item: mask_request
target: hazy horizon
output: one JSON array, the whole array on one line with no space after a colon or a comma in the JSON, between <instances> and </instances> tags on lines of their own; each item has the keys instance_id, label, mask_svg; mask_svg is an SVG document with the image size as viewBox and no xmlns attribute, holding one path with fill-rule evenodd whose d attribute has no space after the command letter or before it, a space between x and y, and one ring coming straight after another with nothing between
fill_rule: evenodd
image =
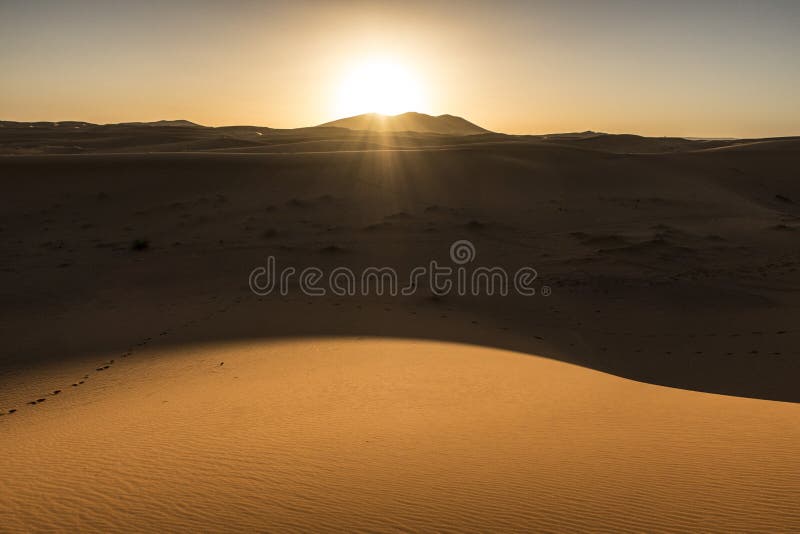
<instances>
[{"instance_id":1,"label":"hazy horizon","mask_svg":"<svg viewBox=\"0 0 800 534\"><path fill-rule=\"evenodd\" d=\"M207 1L121 4L85 0L71 3L0 1L0 68L5 74L0 86L0 119L29 122L70 120L109 123L183 119L209 126L247 124L281 128L306 127L373 110L370 99L383 88L370 85L376 76L401 81L394 110L457 115L492 131L517 134L593 131L659 136L748 138L800 135L800 107L794 94L800 82L800 67L793 56L800 47L800 4L776 0L768 2L678 2L667 5L627 1L573 2L430 3L302 2L242 1L219 5Z\"/></svg>"}]
</instances>

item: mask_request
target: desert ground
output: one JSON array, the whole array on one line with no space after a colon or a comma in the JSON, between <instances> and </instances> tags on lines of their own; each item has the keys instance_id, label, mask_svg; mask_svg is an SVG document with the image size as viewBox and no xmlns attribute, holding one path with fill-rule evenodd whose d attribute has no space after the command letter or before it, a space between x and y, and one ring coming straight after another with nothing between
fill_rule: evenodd
<instances>
[{"instance_id":1,"label":"desert ground","mask_svg":"<svg viewBox=\"0 0 800 534\"><path fill-rule=\"evenodd\" d=\"M432 531L799 531L800 488L800 248L799 139L693 140L585 133L538 136L353 131L335 127L282 130L254 127L204 128L183 124L94 126L83 123L0 123L0 253L0 337L0 526L11 531L263 530ZM432 260L448 263L450 244L462 238L475 244L475 265L536 268L538 295L437 296L422 288L411 296L305 296L294 283L287 294L254 295L247 284L250 273L272 255L281 267L390 266L403 273Z\"/></svg>"}]
</instances>

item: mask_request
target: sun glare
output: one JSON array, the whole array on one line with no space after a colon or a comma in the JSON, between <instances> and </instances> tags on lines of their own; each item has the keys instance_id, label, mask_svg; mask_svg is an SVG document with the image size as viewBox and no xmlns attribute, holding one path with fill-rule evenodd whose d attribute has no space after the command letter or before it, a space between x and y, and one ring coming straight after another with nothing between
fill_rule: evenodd
<instances>
[{"instance_id":1,"label":"sun glare","mask_svg":"<svg viewBox=\"0 0 800 534\"><path fill-rule=\"evenodd\" d=\"M339 117L343 117L372 112L390 115L411 111L424 111L427 107L426 97L418 78L402 64L389 60L380 59L362 62L354 66L344 77L340 85L334 112Z\"/></svg>"}]
</instances>

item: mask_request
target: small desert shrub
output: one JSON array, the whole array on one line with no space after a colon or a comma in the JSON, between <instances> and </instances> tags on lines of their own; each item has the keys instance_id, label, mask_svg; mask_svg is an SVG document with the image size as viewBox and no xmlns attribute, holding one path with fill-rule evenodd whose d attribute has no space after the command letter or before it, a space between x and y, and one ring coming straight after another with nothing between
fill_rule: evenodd
<instances>
[{"instance_id":1,"label":"small desert shrub","mask_svg":"<svg viewBox=\"0 0 800 534\"><path fill-rule=\"evenodd\" d=\"M145 239L135 239L131 244L131 250L136 251L141 251L145 250L149 248L149 241Z\"/></svg>"}]
</instances>

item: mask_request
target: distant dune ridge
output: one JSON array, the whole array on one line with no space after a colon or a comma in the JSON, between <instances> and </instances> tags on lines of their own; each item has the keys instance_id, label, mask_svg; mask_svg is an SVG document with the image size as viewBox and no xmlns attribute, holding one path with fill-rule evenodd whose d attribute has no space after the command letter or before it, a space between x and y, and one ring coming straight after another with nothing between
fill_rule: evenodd
<instances>
[{"instance_id":1,"label":"distant dune ridge","mask_svg":"<svg viewBox=\"0 0 800 534\"><path fill-rule=\"evenodd\" d=\"M36 128L66 128L106 126L140 126L163 127L194 127L203 128L204 126L187 120L179 119L177 120L162 120L147 122L136 121L134 122L125 122L102 125L81 121L44 121L30 122L0 121L0 128L17 128L21 127Z\"/></svg>"},{"instance_id":2,"label":"distant dune ridge","mask_svg":"<svg viewBox=\"0 0 800 534\"><path fill-rule=\"evenodd\" d=\"M186 120L157 120L159 121L147 122L138 122L118 123L122 125L148 126L157 127L173 126L184 127L203 127L203 126L193 122Z\"/></svg>"},{"instance_id":3,"label":"distant dune ridge","mask_svg":"<svg viewBox=\"0 0 800 534\"><path fill-rule=\"evenodd\" d=\"M132 122L101 125L78 121L38 122L0 121L0 154L49 154L183 152L287 153L449 148L484 146L488 149L502 144L522 149L551 145L618 154L662 154L742 147L755 151L779 147L783 150L795 150L800 144L800 137L752 139L692 139L676 137L647 137L630 134L611 134L592 131L535 135L512 135L489 131L460 117L449 115L434 116L410 112L394 116L367 114L340 119L317 126L287 129L248 125L209 127L186 120L165 120L150 122Z\"/></svg>"}]
</instances>

